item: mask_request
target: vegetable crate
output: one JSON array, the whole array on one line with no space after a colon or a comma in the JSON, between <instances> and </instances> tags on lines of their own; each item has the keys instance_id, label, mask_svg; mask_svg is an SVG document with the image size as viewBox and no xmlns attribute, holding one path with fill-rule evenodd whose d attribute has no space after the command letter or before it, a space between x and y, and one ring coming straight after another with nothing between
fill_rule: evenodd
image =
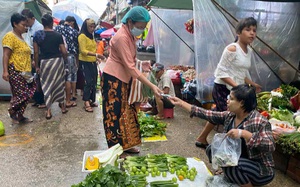
<instances>
[{"instance_id":1,"label":"vegetable crate","mask_svg":"<svg viewBox=\"0 0 300 187\"><path fill-rule=\"evenodd\" d=\"M278 144L276 144L276 149L273 153L273 157L275 164L275 168L281 171L286 174L289 163L290 157L290 155L286 153L283 153L283 151L280 145Z\"/></svg>"},{"instance_id":2,"label":"vegetable crate","mask_svg":"<svg viewBox=\"0 0 300 187\"><path fill-rule=\"evenodd\" d=\"M295 156L291 156L289 162L286 174L290 177L295 180L299 183L300 183L300 154L296 154Z\"/></svg>"}]
</instances>

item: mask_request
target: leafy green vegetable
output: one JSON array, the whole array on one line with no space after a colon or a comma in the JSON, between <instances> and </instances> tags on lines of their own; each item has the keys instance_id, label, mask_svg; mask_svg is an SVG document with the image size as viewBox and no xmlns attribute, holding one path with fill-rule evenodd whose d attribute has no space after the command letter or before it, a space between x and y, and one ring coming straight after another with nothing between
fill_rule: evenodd
<instances>
[{"instance_id":1,"label":"leafy green vegetable","mask_svg":"<svg viewBox=\"0 0 300 187\"><path fill-rule=\"evenodd\" d=\"M101 168L87 175L85 179L83 181L76 185L72 185L72 187L135 187L134 183L136 183L135 181L128 176L125 172L114 166L108 165L106 166Z\"/></svg>"},{"instance_id":2,"label":"leafy green vegetable","mask_svg":"<svg viewBox=\"0 0 300 187\"><path fill-rule=\"evenodd\" d=\"M277 139L276 143L280 144L284 153L291 154L293 155L297 153L300 153L300 133L298 132L293 132L295 133L287 134L279 136L278 141Z\"/></svg>"},{"instance_id":3,"label":"leafy green vegetable","mask_svg":"<svg viewBox=\"0 0 300 187\"><path fill-rule=\"evenodd\" d=\"M296 93L297 95L298 90L297 88L289 85L283 84L279 87L282 89L282 93L284 97L289 98L295 95Z\"/></svg>"},{"instance_id":4,"label":"leafy green vegetable","mask_svg":"<svg viewBox=\"0 0 300 187\"><path fill-rule=\"evenodd\" d=\"M271 113L272 118L275 118L282 121L286 121L291 122L289 123L293 125L294 124L293 113L286 109L279 109L277 110L272 110Z\"/></svg>"},{"instance_id":5,"label":"leafy green vegetable","mask_svg":"<svg viewBox=\"0 0 300 187\"><path fill-rule=\"evenodd\" d=\"M280 97L273 96L272 99L272 107L282 109L286 109L293 110L293 108L289 100L289 98L285 97L286 96Z\"/></svg>"},{"instance_id":6,"label":"leafy green vegetable","mask_svg":"<svg viewBox=\"0 0 300 187\"><path fill-rule=\"evenodd\" d=\"M143 137L150 137L157 136L155 135L161 136L166 134L166 130L167 124L163 122L157 121L159 120L154 119L154 117L150 116L144 116L146 115L142 112L141 111L138 115L138 119L140 126L140 130L142 138Z\"/></svg>"}]
</instances>

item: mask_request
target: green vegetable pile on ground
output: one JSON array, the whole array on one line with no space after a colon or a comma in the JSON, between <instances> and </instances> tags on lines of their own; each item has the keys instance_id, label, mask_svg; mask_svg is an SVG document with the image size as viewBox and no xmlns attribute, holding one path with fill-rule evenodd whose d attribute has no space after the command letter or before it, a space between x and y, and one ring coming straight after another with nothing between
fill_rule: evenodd
<instances>
[{"instance_id":1,"label":"green vegetable pile on ground","mask_svg":"<svg viewBox=\"0 0 300 187\"><path fill-rule=\"evenodd\" d=\"M130 156L126 157L126 159L123 163L122 167L132 176L138 175L142 175L156 177L158 176L167 177L167 172L170 172L172 174L176 174L179 180L188 179L194 182L195 176L196 178L197 172L196 170L193 166L190 170L188 165L187 164L187 159L184 157L176 155L171 155L166 153L164 154L148 154L145 156Z\"/></svg>"},{"instance_id":2,"label":"green vegetable pile on ground","mask_svg":"<svg viewBox=\"0 0 300 187\"><path fill-rule=\"evenodd\" d=\"M140 130L142 138L143 137L150 137L157 136L155 135L161 136L166 134L166 130L167 124L164 122L156 120L155 118L151 116L147 116L142 112L141 111L138 115L138 119L140 126Z\"/></svg>"},{"instance_id":3,"label":"green vegetable pile on ground","mask_svg":"<svg viewBox=\"0 0 300 187\"><path fill-rule=\"evenodd\" d=\"M85 179L81 182L79 184L73 185L71 186L74 187L145 187L146 185L147 184L139 185L139 179L135 178L133 178L125 173L126 172L122 171L117 167L109 165L106 166L101 168L87 175ZM146 180L144 176L144 181Z\"/></svg>"},{"instance_id":4,"label":"green vegetable pile on ground","mask_svg":"<svg viewBox=\"0 0 300 187\"><path fill-rule=\"evenodd\" d=\"M281 147L284 153L285 153L293 155L298 153L299 155L300 151L300 133L298 132L293 132L295 133L287 134L279 136L278 140L276 142L277 144L281 145Z\"/></svg>"}]
</instances>

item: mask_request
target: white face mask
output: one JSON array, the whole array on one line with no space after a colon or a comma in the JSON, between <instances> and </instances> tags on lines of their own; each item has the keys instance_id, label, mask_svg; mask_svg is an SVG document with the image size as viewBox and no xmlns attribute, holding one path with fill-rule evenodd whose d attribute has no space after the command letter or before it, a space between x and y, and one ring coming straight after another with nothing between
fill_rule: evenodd
<instances>
[{"instance_id":1,"label":"white face mask","mask_svg":"<svg viewBox=\"0 0 300 187\"><path fill-rule=\"evenodd\" d=\"M139 29L135 27L133 27L132 31L131 29L131 34L134 36L138 36L142 34L144 31L144 29Z\"/></svg>"}]
</instances>

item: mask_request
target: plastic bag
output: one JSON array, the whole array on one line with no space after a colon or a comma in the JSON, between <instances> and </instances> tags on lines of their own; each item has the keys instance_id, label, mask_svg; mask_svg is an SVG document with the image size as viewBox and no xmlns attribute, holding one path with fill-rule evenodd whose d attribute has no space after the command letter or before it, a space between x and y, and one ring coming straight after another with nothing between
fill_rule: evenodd
<instances>
[{"instance_id":1,"label":"plastic bag","mask_svg":"<svg viewBox=\"0 0 300 187\"><path fill-rule=\"evenodd\" d=\"M240 157L241 153L241 139L233 139L227 136L226 137L226 133L216 133L214 137L211 145L212 155L212 166L215 170L219 168L220 167L225 167L236 166L238 165L238 161Z\"/></svg>"},{"instance_id":2,"label":"plastic bag","mask_svg":"<svg viewBox=\"0 0 300 187\"><path fill-rule=\"evenodd\" d=\"M226 180L223 175L217 175L209 177L208 177L205 182L206 182L206 187L217 187L215 186L220 187L238 187L238 185L236 184L231 183Z\"/></svg>"}]
</instances>

